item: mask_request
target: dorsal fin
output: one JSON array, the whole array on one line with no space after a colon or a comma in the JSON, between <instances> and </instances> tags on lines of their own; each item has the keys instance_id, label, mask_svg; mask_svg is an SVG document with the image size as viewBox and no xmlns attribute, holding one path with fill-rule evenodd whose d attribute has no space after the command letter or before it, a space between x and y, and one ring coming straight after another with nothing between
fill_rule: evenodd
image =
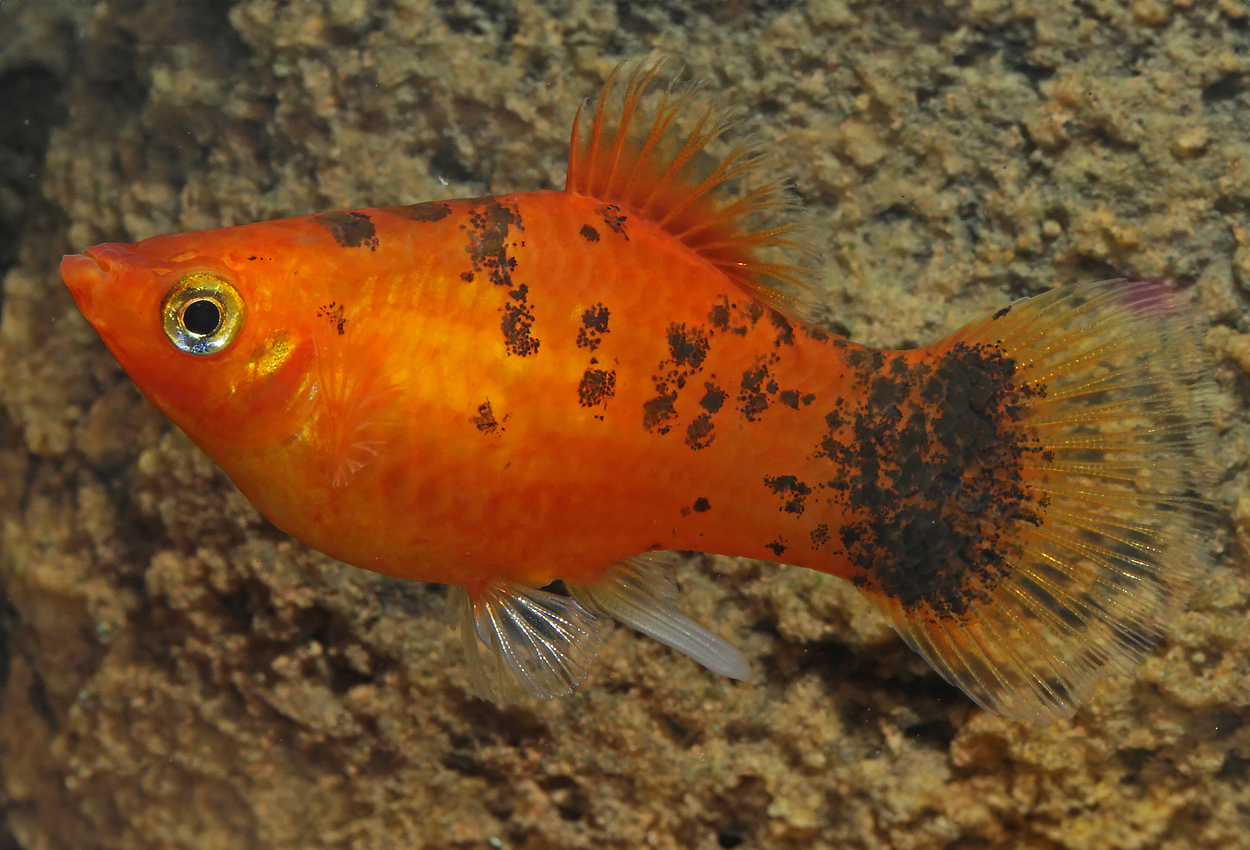
<instances>
[{"instance_id":1,"label":"dorsal fin","mask_svg":"<svg viewBox=\"0 0 1250 850\"><path fill-rule=\"evenodd\" d=\"M723 133L728 123L724 111L700 99L697 85L679 85L675 76L663 74L664 58L643 61L630 70L623 63L611 73L588 118L584 114L586 103L579 108L572 132L566 191L617 205L661 227L708 260L749 293L775 309L801 318L807 311L802 295L810 289L805 268L799 264L765 261L760 251L775 248L802 249L792 237L796 228L787 223L761 228L750 223L762 213L787 207L779 182L757 180L761 185L732 197L725 197L726 184L761 175L762 150L741 142L707 168L704 148Z\"/></svg>"}]
</instances>

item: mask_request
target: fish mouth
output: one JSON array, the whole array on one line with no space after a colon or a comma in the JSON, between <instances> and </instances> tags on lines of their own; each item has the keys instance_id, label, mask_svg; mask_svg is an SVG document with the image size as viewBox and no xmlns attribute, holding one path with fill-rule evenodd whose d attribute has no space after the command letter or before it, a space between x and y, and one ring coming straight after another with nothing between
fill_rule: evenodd
<instances>
[{"instance_id":1,"label":"fish mouth","mask_svg":"<svg viewBox=\"0 0 1250 850\"><path fill-rule=\"evenodd\" d=\"M80 253L63 256L60 266L61 277L70 290L83 314L90 317L92 304L113 275L106 271L92 254L92 248Z\"/></svg>"}]
</instances>

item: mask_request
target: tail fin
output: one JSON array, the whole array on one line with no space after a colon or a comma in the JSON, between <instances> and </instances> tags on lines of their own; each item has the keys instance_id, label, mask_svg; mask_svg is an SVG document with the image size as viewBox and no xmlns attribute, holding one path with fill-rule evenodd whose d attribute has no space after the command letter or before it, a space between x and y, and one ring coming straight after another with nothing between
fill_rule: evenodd
<instances>
[{"instance_id":1,"label":"tail fin","mask_svg":"<svg viewBox=\"0 0 1250 850\"><path fill-rule=\"evenodd\" d=\"M1206 493L1211 478L1213 365L1199 348L1185 299L1165 284L1145 281L1115 281L1061 289L1018 303L924 350L937 355L957 349L989 351L1011 364L1013 426L1022 446L1008 485L1028 499L997 515L996 555L962 575L958 605L945 598L905 598L870 586L864 588L910 646L984 708L1021 720L1047 722L1070 716L1104 676L1127 672L1152 649L1207 569L1211 508ZM1003 483L985 477L985 503ZM1000 508L981 504L976 527ZM976 411L976 386L967 390Z\"/></svg>"}]
</instances>

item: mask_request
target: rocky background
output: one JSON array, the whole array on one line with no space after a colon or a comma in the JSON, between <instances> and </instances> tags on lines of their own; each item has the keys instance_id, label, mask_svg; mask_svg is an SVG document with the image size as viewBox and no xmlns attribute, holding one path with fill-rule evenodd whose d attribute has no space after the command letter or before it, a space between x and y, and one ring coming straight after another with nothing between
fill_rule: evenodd
<instances>
[{"instance_id":1,"label":"rocky background","mask_svg":"<svg viewBox=\"0 0 1250 850\"><path fill-rule=\"evenodd\" d=\"M708 0L638 3L597 0L0 0L0 850L324 848L959 848L1250 848L1250 494L1250 17L1242 0L855 0ZM293 214L561 185L569 121L617 62L658 49L682 57L777 155L822 252L827 325L866 344L921 344L984 312L1060 283L1129 275L1171 277L1194 289L1221 381L1221 523L1212 578L1134 679L1108 682L1070 724L1028 729L983 714L912 655L851 590L817 574L722 558L694 558L677 574L689 611L744 647L760 676L748 685L715 678L657 644L614 627L589 682L569 699L506 710L469 698L454 641L438 618L444 590L375 577L314 555L267 524L199 452L141 398L77 312L55 269L60 255L91 244Z\"/></svg>"}]
</instances>

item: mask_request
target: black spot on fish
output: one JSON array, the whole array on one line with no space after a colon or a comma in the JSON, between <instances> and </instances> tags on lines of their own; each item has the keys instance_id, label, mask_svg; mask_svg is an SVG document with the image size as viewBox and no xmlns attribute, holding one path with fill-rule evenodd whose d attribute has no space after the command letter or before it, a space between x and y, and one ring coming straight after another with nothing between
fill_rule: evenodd
<instances>
[{"instance_id":1,"label":"black spot on fish","mask_svg":"<svg viewBox=\"0 0 1250 850\"><path fill-rule=\"evenodd\" d=\"M579 383L578 392L579 404L584 407L591 407L605 402L614 395L616 375L614 371L610 371L588 368L584 373Z\"/></svg>"},{"instance_id":2,"label":"black spot on fish","mask_svg":"<svg viewBox=\"0 0 1250 850\"><path fill-rule=\"evenodd\" d=\"M377 249L379 243L373 223L367 214L360 212L331 211L314 215L315 220L326 228L341 247L367 247L372 251Z\"/></svg>"},{"instance_id":3,"label":"black spot on fish","mask_svg":"<svg viewBox=\"0 0 1250 850\"><path fill-rule=\"evenodd\" d=\"M885 363L885 355L882 351L860 347L853 349L846 354L847 363L853 368L865 373L875 373L881 371Z\"/></svg>"},{"instance_id":4,"label":"black spot on fish","mask_svg":"<svg viewBox=\"0 0 1250 850\"><path fill-rule=\"evenodd\" d=\"M477 414L470 420L479 431L485 434L493 434L502 430L501 422L497 421L493 413L489 399L477 407Z\"/></svg>"},{"instance_id":5,"label":"black spot on fish","mask_svg":"<svg viewBox=\"0 0 1250 850\"><path fill-rule=\"evenodd\" d=\"M470 211L467 231L468 241L466 248L475 272L484 272L492 284L508 288L508 300L501 308L501 328L507 353L522 357L537 353L541 342L532 333L534 317L529 299L529 285L512 286L512 274L516 267L516 259L509 254L509 249L516 246L510 239L510 227L523 232L523 223L516 205L498 201L491 201L481 208Z\"/></svg>"},{"instance_id":6,"label":"black spot on fish","mask_svg":"<svg viewBox=\"0 0 1250 850\"><path fill-rule=\"evenodd\" d=\"M792 474L773 477L765 476L764 485L774 493L782 497L783 503L778 510L802 516L806 507L806 497L812 493L812 488Z\"/></svg>"},{"instance_id":7,"label":"black spot on fish","mask_svg":"<svg viewBox=\"0 0 1250 850\"><path fill-rule=\"evenodd\" d=\"M652 377L657 397L644 404L643 426L648 430L664 434L671 430L668 421L678 415L674 406L678 391L684 388L689 380L701 370L710 346L710 334L704 327L673 323L665 333L670 355L658 364L656 373Z\"/></svg>"},{"instance_id":8,"label":"black spot on fish","mask_svg":"<svg viewBox=\"0 0 1250 850\"><path fill-rule=\"evenodd\" d=\"M1012 305L1008 305L993 314L992 318L996 320L1000 319L1006 316L1012 309Z\"/></svg>"},{"instance_id":9,"label":"black spot on fish","mask_svg":"<svg viewBox=\"0 0 1250 850\"><path fill-rule=\"evenodd\" d=\"M727 397L727 394L713 383L709 382L704 383L705 393L700 401L700 405L708 412L713 414L719 411Z\"/></svg>"},{"instance_id":10,"label":"black spot on fish","mask_svg":"<svg viewBox=\"0 0 1250 850\"><path fill-rule=\"evenodd\" d=\"M689 328L684 324L673 324L668 327L668 340L670 351L670 360L674 366L692 373L700 369L709 348L708 334L700 327ZM684 379L678 383L679 388L684 385Z\"/></svg>"},{"instance_id":11,"label":"black spot on fish","mask_svg":"<svg viewBox=\"0 0 1250 850\"><path fill-rule=\"evenodd\" d=\"M705 512L711 509L709 500L705 497L697 497L693 504L693 511L700 513Z\"/></svg>"},{"instance_id":12,"label":"black spot on fish","mask_svg":"<svg viewBox=\"0 0 1250 850\"><path fill-rule=\"evenodd\" d=\"M643 408L643 426L645 430L662 435L669 433L671 426L666 424L677 416L672 403L676 400L676 392L662 394L644 403Z\"/></svg>"},{"instance_id":13,"label":"black spot on fish","mask_svg":"<svg viewBox=\"0 0 1250 850\"><path fill-rule=\"evenodd\" d=\"M715 434L711 416L707 413L702 413L693 420L687 427L685 442L688 447L695 450L705 448L713 442Z\"/></svg>"},{"instance_id":14,"label":"black spot on fish","mask_svg":"<svg viewBox=\"0 0 1250 850\"><path fill-rule=\"evenodd\" d=\"M721 295L720 302L714 305L709 313L708 318L709 323L716 329L722 331L729 331L730 311L728 297Z\"/></svg>"},{"instance_id":15,"label":"black spot on fish","mask_svg":"<svg viewBox=\"0 0 1250 850\"><path fill-rule=\"evenodd\" d=\"M738 410L747 421L752 422L757 421L773 402L776 401L797 410L801 404L806 405L815 400L815 394L801 394L798 390L782 388L778 381L771 373L771 367L780 361L780 355L774 351L765 356L757 357L755 365L745 370L742 375L737 399L739 403Z\"/></svg>"},{"instance_id":16,"label":"black spot on fish","mask_svg":"<svg viewBox=\"0 0 1250 850\"><path fill-rule=\"evenodd\" d=\"M780 557L788 548L782 538L777 538L777 539L765 545L765 547L771 550L776 557Z\"/></svg>"},{"instance_id":17,"label":"black spot on fish","mask_svg":"<svg viewBox=\"0 0 1250 850\"><path fill-rule=\"evenodd\" d=\"M810 538L812 547L817 549L827 543L830 538L829 528L827 524L821 523L814 528L810 534Z\"/></svg>"},{"instance_id":18,"label":"black spot on fish","mask_svg":"<svg viewBox=\"0 0 1250 850\"><path fill-rule=\"evenodd\" d=\"M601 334L608 332L609 310L601 304L596 304L582 313L582 318L583 326L587 329Z\"/></svg>"},{"instance_id":19,"label":"black spot on fish","mask_svg":"<svg viewBox=\"0 0 1250 850\"><path fill-rule=\"evenodd\" d=\"M772 323L777 330L777 335L774 344L779 347L783 345L789 346L794 344L794 336L793 329L789 321L777 310L769 309L769 316Z\"/></svg>"},{"instance_id":20,"label":"black spot on fish","mask_svg":"<svg viewBox=\"0 0 1250 850\"><path fill-rule=\"evenodd\" d=\"M459 277L465 282L472 282L474 279L474 274L471 272L462 272Z\"/></svg>"},{"instance_id":21,"label":"black spot on fish","mask_svg":"<svg viewBox=\"0 0 1250 850\"><path fill-rule=\"evenodd\" d=\"M582 317L582 326L578 331L576 342L578 348L587 348L591 351L595 351L601 343L600 337L608 332L609 310L599 302L583 312Z\"/></svg>"},{"instance_id":22,"label":"black spot on fish","mask_svg":"<svg viewBox=\"0 0 1250 850\"><path fill-rule=\"evenodd\" d=\"M531 330L534 319L530 305L526 301L528 286L524 284L516 290L510 291L515 303L506 303L502 309L501 328L504 338L506 351L511 354L524 357L534 353L539 349L539 340L532 336Z\"/></svg>"},{"instance_id":23,"label":"black spot on fish","mask_svg":"<svg viewBox=\"0 0 1250 850\"><path fill-rule=\"evenodd\" d=\"M598 231L590 225L583 225L579 231L580 235L589 242L598 242L600 238Z\"/></svg>"},{"instance_id":24,"label":"black spot on fish","mask_svg":"<svg viewBox=\"0 0 1250 850\"><path fill-rule=\"evenodd\" d=\"M625 215L621 213L620 207L614 204L605 204L596 208L596 213L602 217L604 223L608 228L628 241L628 234L625 227L627 219Z\"/></svg>"},{"instance_id":25,"label":"black spot on fish","mask_svg":"<svg viewBox=\"0 0 1250 850\"><path fill-rule=\"evenodd\" d=\"M469 215L468 242L466 249L475 271L484 271L494 285L512 287L511 274L517 262L508 253L510 227L514 226L519 230L523 229L521 217L516 206L498 202L490 202L480 209L473 209Z\"/></svg>"},{"instance_id":26,"label":"black spot on fish","mask_svg":"<svg viewBox=\"0 0 1250 850\"><path fill-rule=\"evenodd\" d=\"M426 202L416 204L387 207L383 209L390 214L416 222L437 222L451 214L451 206L444 202Z\"/></svg>"},{"instance_id":27,"label":"black spot on fish","mask_svg":"<svg viewBox=\"0 0 1250 850\"><path fill-rule=\"evenodd\" d=\"M740 404L739 410L748 421L756 421L759 415L767 409L769 404L768 398L763 388L765 379L769 377L767 364L760 364L744 371L740 382L741 391L738 397Z\"/></svg>"},{"instance_id":28,"label":"black spot on fish","mask_svg":"<svg viewBox=\"0 0 1250 850\"><path fill-rule=\"evenodd\" d=\"M727 296L722 295L710 310L708 317L709 322L715 330L732 333L744 337L764 314L766 308L752 300L746 300L746 307L741 307L736 303L730 302ZM791 343L793 339L793 330L783 316L776 314L776 320L782 324L778 325L779 332L783 327L790 330L779 333L777 345L783 344L779 341L787 337Z\"/></svg>"},{"instance_id":29,"label":"black spot on fish","mask_svg":"<svg viewBox=\"0 0 1250 850\"><path fill-rule=\"evenodd\" d=\"M329 323L336 331L340 335L344 335L346 322L344 306L332 301L330 304L320 307L317 312L318 317L327 319Z\"/></svg>"}]
</instances>

